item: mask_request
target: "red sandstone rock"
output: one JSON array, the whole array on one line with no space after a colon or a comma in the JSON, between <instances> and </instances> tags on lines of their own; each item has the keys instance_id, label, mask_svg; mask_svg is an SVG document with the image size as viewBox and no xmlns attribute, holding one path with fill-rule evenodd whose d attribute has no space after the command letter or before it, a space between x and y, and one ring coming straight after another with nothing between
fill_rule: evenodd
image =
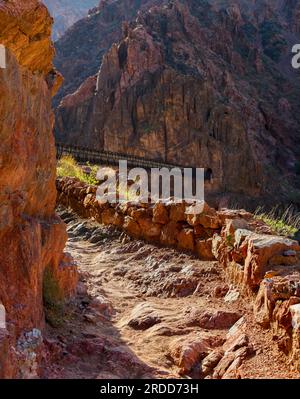
<instances>
[{"instance_id":1,"label":"red sandstone rock","mask_svg":"<svg viewBox=\"0 0 300 399\"><path fill-rule=\"evenodd\" d=\"M166 206L162 203L156 203L153 209L153 221L154 223L167 224L169 220L168 210L167 210Z\"/></svg>"},{"instance_id":2,"label":"red sandstone rock","mask_svg":"<svg viewBox=\"0 0 300 399\"><path fill-rule=\"evenodd\" d=\"M128 321L128 325L132 328L136 330L145 330L161 322L162 320L161 314L157 311L149 304L146 301L137 305L132 311Z\"/></svg>"},{"instance_id":3,"label":"red sandstone rock","mask_svg":"<svg viewBox=\"0 0 300 399\"><path fill-rule=\"evenodd\" d=\"M51 96L56 91L60 78L53 68L52 59L54 52L50 37L52 20L43 4L34 0L22 1L12 0L6 1L0 0L0 41L6 48L6 69L0 69L0 89L1 95L0 118L0 157L1 161L0 186L0 257L1 261L0 280L0 300L5 306L8 324L9 342L1 351L0 375L13 377L18 373L17 355L13 355L10 348L25 331L42 329L44 325L43 294L43 278L46 267L50 270L62 292L69 296L74 292L77 281L76 268L67 255L63 256L63 250L67 237L64 224L55 214L56 191L55 184L56 162L54 141L52 130Z\"/></svg>"},{"instance_id":4,"label":"red sandstone rock","mask_svg":"<svg viewBox=\"0 0 300 399\"><path fill-rule=\"evenodd\" d=\"M194 225L194 233L195 237L201 240L205 240L209 238L212 238L216 231L215 229L210 229L204 228L204 227L200 225L196 225L195 227Z\"/></svg>"},{"instance_id":5,"label":"red sandstone rock","mask_svg":"<svg viewBox=\"0 0 300 399\"><path fill-rule=\"evenodd\" d=\"M186 219L185 208L186 210L186 205L182 203L183 204L178 203L180 204L171 204L169 207L170 216L170 220L176 222L184 222Z\"/></svg>"},{"instance_id":6,"label":"red sandstone rock","mask_svg":"<svg viewBox=\"0 0 300 399\"><path fill-rule=\"evenodd\" d=\"M242 219L246 221L248 221L253 218L253 215L250 213L244 210L236 210L226 209L222 209L218 211L217 212L222 224L224 224L226 219Z\"/></svg>"},{"instance_id":7,"label":"red sandstone rock","mask_svg":"<svg viewBox=\"0 0 300 399\"><path fill-rule=\"evenodd\" d=\"M119 214L112 208L108 208L101 213L102 223L108 225L113 225L119 227L121 227L123 224L123 216Z\"/></svg>"},{"instance_id":8,"label":"red sandstone rock","mask_svg":"<svg viewBox=\"0 0 300 399\"><path fill-rule=\"evenodd\" d=\"M273 258L274 255L279 255L288 250L293 250L300 251L300 246L297 241L291 240L287 238L276 236L252 234L247 237L248 248L247 257L245 261L244 277L246 282L251 286L259 285L269 265L269 261Z\"/></svg>"},{"instance_id":9,"label":"red sandstone rock","mask_svg":"<svg viewBox=\"0 0 300 399\"><path fill-rule=\"evenodd\" d=\"M205 329L227 329L231 327L241 318L241 314L238 312L222 310L215 311L209 310L192 310L188 316L187 315L187 320L186 324L189 326L199 326Z\"/></svg>"},{"instance_id":10,"label":"red sandstone rock","mask_svg":"<svg viewBox=\"0 0 300 399\"><path fill-rule=\"evenodd\" d=\"M295 367L299 367L300 349L298 335L298 308L294 307L300 303L299 275L297 271L297 265L278 265L277 262L284 263L289 259L299 259L298 243L283 237L259 234L243 229L252 221L242 219L235 214L235 219L224 219L224 225L220 235L216 233L213 237L205 240L196 239L197 248L201 247L199 257L203 256L203 247L207 253L208 258L212 253L223 268L230 282L239 285L238 289L232 287L224 299L228 304L247 294L253 295L252 289L260 285L259 291L254 304L254 313L257 322L264 327L271 327L276 337L280 349L289 356ZM152 222L152 217L148 215L149 208L139 208L131 204L125 207L122 204L122 213L125 217L124 224L120 226L132 236L137 238L154 239L165 245L181 246L185 249L191 249L193 236L196 229L192 229L181 223L171 221L166 224ZM223 348L224 355L215 367L214 378L239 378L239 366L252 350L248 343L246 325L242 319L230 330ZM231 311L207 312L196 314L186 320L186 324L191 326L200 325L204 328L228 328L240 315ZM199 278L195 276L181 275L168 279L162 290L170 296L186 296L196 292L199 285ZM58 182L57 186L63 195L71 196L63 200L71 203L80 214L86 212L81 194L77 189L81 185L73 179L65 179ZM180 354L173 353L173 357L178 365L182 364L182 370L190 370L189 360L195 366L193 349L187 349L182 356L185 360L180 360ZM260 277L254 286L252 277L245 274L250 266L255 270L260 267ZM150 277L146 277L145 292L153 294L161 294L162 287L153 291L147 291ZM217 292L218 297L224 295L228 288L224 286L224 294L222 289ZM111 215L117 211L121 212L121 207L111 208ZM88 202L88 209L94 208L93 202ZM137 220L132 219L128 214L135 215ZM216 363L220 355L215 357L211 355ZM99 215L106 210L98 209ZM114 220L108 220L111 225ZM151 325L151 316L148 321ZM188 269L183 273L189 273Z\"/></svg>"},{"instance_id":11,"label":"red sandstone rock","mask_svg":"<svg viewBox=\"0 0 300 399\"><path fill-rule=\"evenodd\" d=\"M210 373L217 365L223 357L224 356L224 352L222 348L218 348L209 353L209 355L204 358L201 363L201 369L203 374L206 375Z\"/></svg>"},{"instance_id":12,"label":"red sandstone rock","mask_svg":"<svg viewBox=\"0 0 300 399\"><path fill-rule=\"evenodd\" d=\"M145 239L154 240L159 240L159 239L161 232L161 225L152 221L152 219L148 218L141 218L137 221L141 229L141 236L145 238Z\"/></svg>"},{"instance_id":13,"label":"red sandstone rock","mask_svg":"<svg viewBox=\"0 0 300 399\"><path fill-rule=\"evenodd\" d=\"M167 245L172 246L177 245L179 232L180 232L180 226L177 222L172 221L167 224L168 225L163 226L161 233L160 241L163 245Z\"/></svg>"},{"instance_id":14,"label":"red sandstone rock","mask_svg":"<svg viewBox=\"0 0 300 399\"><path fill-rule=\"evenodd\" d=\"M141 235L141 229L138 223L132 218L128 216L127 215L124 219L124 223L123 227L126 232L131 236L136 237L140 237Z\"/></svg>"},{"instance_id":15,"label":"red sandstone rock","mask_svg":"<svg viewBox=\"0 0 300 399\"><path fill-rule=\"evenodd\" d=\"M214 370L213 377L217 379L224 378L222 379L231 378L238 378L238 368L247 357L252 350L251 346L249 346L249 341L248 337L245 333L247 326L243 317L232 326L227 335L225 343L223 345L224 356L222 358L218 363Z\"/></svg>"},{"instance_id":16,"label":"red sandstone rock","mask_svg":"<svg viewBox=\"0 0 300 399\"><path fill-rule=\"evenodd\" d=\"M195 246L194 240L194 236L193 229L189 228L183 228L179 233L177 237L178 243L178 247L185 250L193 251Z\"/></svg>"},{"instance_id":17,"label":"red sandstone rock","mask_svg":"<svg viewBox=\"0 0 300 399\"><path fill-rule=\"evenodd\" d=\"M197 253L200 259L209 261L214 260L216 259L213 253L212 252L212 244L213 240L211 237L210 239L204 240L196 240L196 247Z\"/></svg>"},{"instance_id":18,"label":"red sandstone rock","mask_svg":"<svg viewBox=\"0 0 300 399\"><path fill-rule=\"evenodd\" d=\"M148 212L147 209L141 208L129 207L128 212L129 215L136 221L137 221L141 218L143 218L148 216Z\"/></svg>"},{"instance_id":19,"label":"red sandstone rock","mask_svg":"<svg viewBox=\"0 0 300 399\"><path fill-rule=\"evenodd\" d=\"M170 351L170 355L173 359L174 363L180 368L180 372L183 374L190 372L195 365L201 361L201 359L206 357L213 347L219 345L219 339L213 336L207 337L198 333L196 333L188 336L176 339L171 345L169 351Z\"/></svg>"},{"instance_id":20,"label":"red sandstone rock","mask_svg":"<svg viewBox=\"0 0 300 399\"><path fill-rule=\"evenodd\" d=\"M193 227L199 225L203 226L204 228L213 229L217 229L221 226L219 217L218 217L217 213L214 209L209 207L205 202L202 209L202 206L200 212L193 206L187 208L186 213L187 222ZM198 206L197 204L196 207Z\"/></svg>"}]
</instances>

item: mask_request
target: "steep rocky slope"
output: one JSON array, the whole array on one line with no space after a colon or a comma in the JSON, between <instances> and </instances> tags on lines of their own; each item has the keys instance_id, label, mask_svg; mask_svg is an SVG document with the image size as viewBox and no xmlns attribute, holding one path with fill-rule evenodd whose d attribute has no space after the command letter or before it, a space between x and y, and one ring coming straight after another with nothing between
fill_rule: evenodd
<instances>
[{"instance_id":1,"label":"steep rocky slope","mask_svg":"<svg viewBox=\"0 0 300 399\"><path fill-rule=\"evenodd\" d=\"M122 37L122 26L123 22L134 19L140 9L146 8L152 4L161 3L157 0L127 0L107 1L101 0L99 7L90 12L89 17L81 20L72 26L66 34L59 40L55 44L57 55L56 53L55 64L57 68L64 76L64 83L54 99L54 103L57 105L63 96L72 92L77 89L82 82L88 77L97 73L103 56L113 43L119 41Z\"/></svg>"},{"instance_id":2,"label":"steep rocky slope","mask_svg":"<svg viewBox=\"0 0 300 399\"><path fill-rule=\"evenodd\" d=\"M56 40L62 36L67 29L77 21L88 14L88 11L99 4L99 0L43 0L44 3L48 8L50 12L54 19L53 34L53 39Z\"/></svg>"},{"instance_id":3,"label":"steep rocky slope","mask_svg":"<svg viewBox=\"0 0 300 399\"><path fill-rule=\"evenodd\" d=\"M54 69L52 63L54 51L50 38L52 21L45 6L35 0L25 2L14 0L4 1L0 0L0 41L5 47L6 66L0 70L0 300L6 311L6 327L2 322L0 328L0 378L18 376L18 377L37 376L39 355L42 343L41 330L44 326L43 289L45 269L63 296L71 294L76 283L76 272L71 260L63 251L67 236L65 226L55 212L56 191L55 186L55 169L56 165L54 139L52 131L53 119L51 108L51 98L58 86L61 79ZM4 314L1 306L1 321Z\"/></svg>"},{"instance_id":4,"label":"steep rocky slope","mask_svg":"<svg viewBox=\"0 0 300 399\"><path fill-rule=\"evenodd\" d=\"M284 357L277 347L278 339L272 339L272 331L264 330L254 321L251 299L243 296L241 288L233 289L223 281L224 275L221 265L216 262L201 262L191 254L181 253L137 240L132 240L109 226L100 225L94 221L81 219L73 213L61 209L61 215L68 225L69 238L67 248L77 261L80 274L80 295L71 309L72 315L58 330L49 328L47 338L53 361L45 364L43 378L94 378L98 379L121 378L167 378L222 379L234 378L250 379L299 378L299 370L291 371ZM289 321L287 315L283 313L283 321Z\"/></svg>"},{"instance_id":5,"label":"steep rocky slope","mask_svg":"<svg viewBox=\"0 0 300 399\"><path fill-rule=\"evenodd\" d=\"M94 22L80 21L58 44L57 66L67 75L66 93L86 77L78 70L87 65L86 74L91 74L74 94L66 96L57 109L56 135L58 140L90 147L134 154L187 165L200 166L212 169L214 180L213 191L255 197L278 195L277 199L299 202L299 193L296 189L300 179L296 175L299 152L299 118L298 107L299 75L291 67L291 44L300 40L299 28L296 17L299 10L298 2L288 1L207 1L183 0L166 2L152 8L153 2L134 2L135 6L144 8L135 21L123 26L123 38L106 51L121 32L120 20L131 17L127 13L115 12L112 26L109 12L112 7L126 5L126 1L106 2L92 18ZM73 51L67 50L75 37L79 44L79 37L86 42L75 59ZM90 43L84 39L84 33L93 26ZM104 22L112 35L107 37L102 28ZM96 32L101 32L100 40L95 39ZM99 66L99 72L93 76Z\"/></svg>"},{"instance_id":6,"label":"steep rocky slope","mask_svg":"<svg viewBox=\"0 0 300 399\"><path fill-rule=\"evenodd\" d=\"M70 305L70 316L59 329L48 328L47 340L52 362L45 363L44 374L45 378L161 378L182 377L224 379L233 378L299 378L300 247L298 242L272 234L268 227L243 210L213 210L206 205L203 214L191 218L184 212L185 204L130 204L110 206L95 200L95 187L87 185L75 179L66 178L57 180L59 211L68 226L68 250L78 262L80 277L77 300ZM192 254L195 242L198 250Z\"/></svg>"}]
</instances>

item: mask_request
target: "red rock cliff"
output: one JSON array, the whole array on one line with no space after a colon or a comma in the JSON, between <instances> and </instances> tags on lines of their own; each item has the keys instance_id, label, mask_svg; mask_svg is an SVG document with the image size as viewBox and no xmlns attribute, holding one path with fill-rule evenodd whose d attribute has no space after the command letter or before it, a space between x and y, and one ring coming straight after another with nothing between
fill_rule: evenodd
<instances>
[{"instance_id":1,"label":"red rock cliff","mask_svg":"<svg viewBox=\"0 0 300 399\"><path fill-rule=\"evenodd\" d=\"M26 376L26 354L22 345L28 337L40 339L39 335L44 323L43 298L43 278L46 267L65 293L70 294L76 282L76 271L72 266L65 267L63 262L63 251L67 236L65 226L55 212L56 191L55 186L55 173L56 165L54 139L52 131L53 119L51 108L51 97L59 85L60 77L53 68L52 61L54 52L50 37L52 21L45 6L35 0L28 1L0 0L0 43L5 46L5 68L0 68L0 299L6 310L6 329L0 327L0 377Z\"/></svg>"},{"instance_id":2,"label":"red rock cliff","mask_svg":"<svg viewBox=\"0 0 300 399\"><path fill-rule=\"evenodd\" d=\"M184 165L210 168L213 173L213 185L210 192L216 195L244 200L243 205L250 206L249 201L299 202L299 174L297 166L299 157L299 126L297 93L299 89L298 76L291 66L291 44L298 42L299 36L291 18L296 10L296 2L259 0L253 2L233 0L226 2L215 0L203 2L192 0L161 1L159 5L145 1L135 2L145 5L134 20L127 15L128 23L123 25L123 38L116 41L102 57L98 74L90 77L72 94L65 96L56 110L56 136L59 141L80 146L132 154ZM72 54L80 47L77 40L75 50L70 51L72 41L69 34L58 43L58 66L64 67L70 80L81 83L82 74L75 71L84 62L92 67L89 71L95 72L96 51L90 51L100 43L102 49L111 44L107 36L100 35L100 39L93 33L84 50L89 57ZM125 0L107 3L94 18L94 25L106 22L114 32L106 14L114 4L126 4ZM81 21L72 29L72 39L85 36L87 21ZM114 22L119 32L120 18Z\"/></svg>"}]
</instances>

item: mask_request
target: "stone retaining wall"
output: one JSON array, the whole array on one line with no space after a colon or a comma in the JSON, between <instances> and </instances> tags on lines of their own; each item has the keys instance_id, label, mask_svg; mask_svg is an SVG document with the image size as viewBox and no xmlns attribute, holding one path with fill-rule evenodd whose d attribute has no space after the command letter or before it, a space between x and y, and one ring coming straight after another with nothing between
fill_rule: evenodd
<instances>
[{"instance_id":1,"label":"stone retaining wall","mask_svg":"<svg viewBox=\"0 0 300 399\"><path fill-rule=\"evenodd\" d=\"M85 218L94 218L97 222L114 226L124 231L130 236L166 246L175 247L179 249L192 252L202 260L218 261L223 268L228 281L253 300L254 314L257 322L264 328L271 328L280 348L289 358L291 365L300 371L300 246L298 242L285 237L274 235L267 226L255 219L252 214L242 210L231 210L225 209L218 211L205 204L202 214L192 215L186 213L188 204L136 204L132 203L120 204L109 204L96 199L97 186L89 186L73 178L61 178L57 180L58 204L71 208L79 215Z\"/></svg>"}]
</instances>

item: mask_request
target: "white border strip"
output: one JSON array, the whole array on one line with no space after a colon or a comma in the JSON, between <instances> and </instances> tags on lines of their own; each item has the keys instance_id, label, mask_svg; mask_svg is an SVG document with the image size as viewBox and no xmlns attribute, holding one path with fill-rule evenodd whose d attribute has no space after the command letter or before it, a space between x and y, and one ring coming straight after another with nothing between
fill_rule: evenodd
<instances>
[{"instance_id":1,"label":"white border strip","mask_svg":"<svg viewBox=\"0 0 300 399\"><path fill-rule=\"evenodd\" d=\"M4 45L0 44L0 68L5 69L6 67L6 50Z\"/></svg>"},{"instance_id":2,"label":"white border strip","mask_svg":"<svg viewBox=\"0 0 300 399\"><path fill-rule=\"evenodd\" d=\"M1 302L0 304L0 329L6 329L6 312L5 308Z\"/></svg>"}]
</instances>

